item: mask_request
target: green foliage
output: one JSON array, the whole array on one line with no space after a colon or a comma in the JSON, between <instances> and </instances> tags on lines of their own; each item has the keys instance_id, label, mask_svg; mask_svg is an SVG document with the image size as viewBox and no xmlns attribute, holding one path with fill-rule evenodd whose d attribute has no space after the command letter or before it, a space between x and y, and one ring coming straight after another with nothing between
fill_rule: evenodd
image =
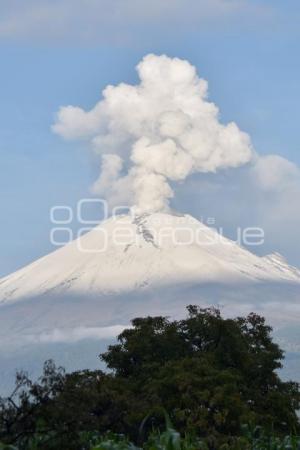
<instances>
[{"instance_id":1,"label":"green foliage","mask_svg":"<svg viewBox=\"0 0 300 450\"><path fill-rule=\"evenodd\" d=\"M152 431L146 441L137 446L131 442L125 436L112 433L107 433L100 437L97 433L82 433L81 438L81 450L209 450L209 446L204 440L193 435L186 435L183 437L174 428L167 415L165 432ZM243 436L234 438L228 443L215 447L214 450L300 450L300 438L296 436L288 436L281 438L268 434L260 427L255 427L243 426ZM27 450L43 449L49 439L49 435L39 436L32 436L27 445ZM15 447L0 443L0 450L19 450L19 447Z\"/></svg>"},{"instance_id":2,"label":"green foliage","mask_svg":"<svg viewBox=\"0 0 300 450\"><path fill-rule=\"evenodd\" d=\"M132 321L133 328L124 331L119 337L119 343L110 347L102 357L110 369L114 371L116 379L126 379L131 391L138 393L144 399L145 409L140 404L141 418L151 409L163 408L170 412L173 421L180 431L187 430L206 430L207 435L238 434L242 423L255 422L282 432L297 429L298 421L295 411L299 406L299 389L296 383L283 383L279 378L276 370L281 367L283 352L271 339L271 329L260 316L251 313L247 318L223 319L217 309L202 309L195 306L188 306L188 318L180 321L172 321L162 317L139 318Z\"/></svg>"},{"instance_id":3,"label":"green foliage","mask_svg":"<svg viewBox=\"0 0 300 450\"><path fill-rule=\"evenodd\" d=\"M125 437L121 435L108 434L102 438L100 438L96 444L91 447L91 450L141 450L141 448L137 447L132 443Z\"/></svg>"},{"instance_id":4,"label":"green foliage","mask_svg":"<svg viewBox=\"0 0 300 450\"><path fill-rule=\"evenodd\" d=\"M102 448L136 448L124 436L137 445L145 441L144 449L218 449L243 450L293 448L291 439L281 437L286 434L299 432L299 422L296 412L299 408L300 397L298 383L281 381L276 370L281 367L283 352L272 340L271 329L259 315L251 314L246 318L224 319L217 309L203 309L189 305L186 320L172 321L164 317L135 318L132 322L132 328L123 331L118 338L118 343L109 347L101 357L111 372L83 371L66 374L51 362L45 364L43 376L36 382L32 382L25 374L18 374L16 388L10 397L0 400L0 440L9 445L16 445L19 450L37 449L48 450L89 450L92 446ZM264 428L264 435L259 436L259 445L269 445L269 447L255 447L255 436L251 437L253 445L249 447L249 437L240 435L244 423L253 423ZM167 410L174 425L169 424L164 432L165 414ZM142 430L141 437L140 426L146 416ZM270 439L272 433L279 437Z\"/></svg>"}]
</instances>

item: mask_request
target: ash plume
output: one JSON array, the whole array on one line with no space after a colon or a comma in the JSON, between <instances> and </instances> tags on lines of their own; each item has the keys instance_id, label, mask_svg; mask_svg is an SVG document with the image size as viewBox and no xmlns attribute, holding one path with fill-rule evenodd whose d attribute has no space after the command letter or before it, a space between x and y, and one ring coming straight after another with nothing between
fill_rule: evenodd
<instances>
[{"instance_id":1,"label":"ash plume","mask_svg":"<svg viewBox=\"0 0 300 450\"><path fill-rule=\"evenodd\" d=\"M111 206L124 203L135 206L139 212L168 210L170 200L173 196L172 182L182 182L192 173L207 173L229 168L235 168L247 163L253 159L254 153L249 136L240 130L234 122L222 124L219 118L219 111L216 105L208 101L208 86L206 81L198 76L195 68L187 61L162 55L148 54L136 67L140 81L136 86L122 83L116 86L109 85L103 91L103 97L89 112L74 106L61 107L57 114L56 122L52 130L66 139L85 139L94 152L100 157L100 173L92 188L93 193L106 198Z\"/></svg>"}]
</instances>

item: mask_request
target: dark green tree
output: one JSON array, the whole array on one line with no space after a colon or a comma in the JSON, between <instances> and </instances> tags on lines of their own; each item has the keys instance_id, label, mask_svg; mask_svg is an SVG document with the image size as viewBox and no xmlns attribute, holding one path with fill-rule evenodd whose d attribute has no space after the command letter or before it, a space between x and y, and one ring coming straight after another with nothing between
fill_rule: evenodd
<instances>
[{"instance_id":1,"label":"dark green tree","mask_svg":"<svg viewBox=\"0 0 300 450\"><path fill-rule=\"evenodd\" d=\"M113 370L116 378L125 378L131 385L131 390L144 399L147 408L156 408L160 406L169 412L175 424L181 431L189 429L199 433L218 436L238 433L242 423L253 422L270 428L274 427L279 433L298 429L299 425L296 411L299 407L299 387L297 383L282 381L277 373L283 358L283 352L272 339L272 328L265 324L265 319L253 313L246 318L224 319L216 308L202 309L196 306L188 306L188 318L178 321L172 321L162 317L135 318L132 322L133 327L124 331L118 338L119 343L109 347L107 352L101 356L109 368Z\"/></svg>"},{"instance_id":2,"label":"dark green tree","mask_svg":"<svg viewBox=\"0 0 300 450\"><path fill-rule=\"evenodd\" d=\"M167 411L175 427L182 433L188 432L204 438L212 449L240 434L243 423L261 425L267 430L274 429L277 434L299 431L299 423L296 412L299 408L300 397L298 384L293 382L282 382L278 373L284 353L272 339L272 330L259 315L251 314L247 317L232 319L223 318L217 308L204 309L189 305L187 318L177 321L162 317L135 318L132 322L132 326L121 333L116 344L109 346L108 351L100 356L111 372L85 371L66 374L49 362L45 365L43 377L34 383L24 375L19 375L14 395L0 401L0 441L17 444L21 450L27 448L31 438L41 439L40 449L81 450L85 448L82 439L91 433L103 433L109 430L116 433L124 433L137 443L140 435L140 424L144 421L143 430L145 434L154 427L164 428L164 413Z\"/></svg>"}]
</instances>

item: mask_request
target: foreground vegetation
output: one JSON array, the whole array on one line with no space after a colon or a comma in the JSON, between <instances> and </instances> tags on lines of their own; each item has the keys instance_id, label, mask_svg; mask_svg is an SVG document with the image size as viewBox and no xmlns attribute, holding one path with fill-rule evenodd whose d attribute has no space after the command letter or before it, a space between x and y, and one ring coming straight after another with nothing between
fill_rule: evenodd
<instances>
[{"instance_id":1,"label":"foreground vegetation","mask_svg":"<svg viewBox=\"0 0 300 450\"><path fill-rule=\"evenodd\" d=\"M172 321L163 317L136 318L132 322L132 328L126 330L119 336L117 344L109 347L107 352L100 356L111 372L93 371L83 371L66 374L49 360L45 365L42 377L36 383L29 379L26 374L18 374L15 389L11 396L0 400L0 441L19 450L55 450L128 449L206 449L259 450L300 449L298 437L284 437L300 435L299 422L296 412L299 408L300 396L298 383L283 382L277 374L284 353L272 340L270 327L266 325L264 318L252 313L246 318L224 319L218 310L189 306L187 319ZM168 413L167 430L165 424L166 410ZM243 424L256 424L252 428Z\"/></svg>"},{"instance_id":2,"label":"foreground vegetation","mask_svg":"<svg viewBox=\"0 0 300 450\"><path fill-rule=\"evenodd\" d=\"M158 431L150 433L149 437L138 446L131 442L125 436L108 433L103 436L98 436L97 433L83 433L80 440L82 449L85 450L209 450L209 444L204 440L193 435L186 435L182 438L169 422L165 431L161 432ZM283 438L275 437L273 434L265 433L259 426L252 430L246 426L242 428L243 436L237 437L233 437L228 443L215 447L215 450L300 450L300 437L294 436L287 436ZM55 436L38 434L30 438L27 445L27 450L33 450L42 449L49 445L49 441ZM0 443L0 450L19 450L19 447Z\"/></svg>"}]
</instances>

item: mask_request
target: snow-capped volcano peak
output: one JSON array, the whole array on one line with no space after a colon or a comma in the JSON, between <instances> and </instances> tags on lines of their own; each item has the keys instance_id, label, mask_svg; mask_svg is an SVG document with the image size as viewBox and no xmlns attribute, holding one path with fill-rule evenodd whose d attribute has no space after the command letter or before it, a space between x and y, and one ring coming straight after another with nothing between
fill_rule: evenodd
<instances>
[{"instance_id":1,"label":"snow-capped volcano peak","mask_svg":"<svg viewBox=\"0 0 300 450\"><path fill-rule=\"evenodd\" d=\"M300 342L290 331L294 323L297 331L300 318L299 296L300 290L300 271L293 268L278 254L260 258L235 243L227 239L189 215L155 213L137 216L125 215L110 218L76 240L1 280L0 287L0 386L11 386L16 368L30 370L36 377L43 361L52 358L69 370L98 367L96 354L135 317L147 315L169 315L175 318L182 317L187 304L197 304L203 306L218 305L228 317L255 311L267 317L274 326L286 327L279 336L289 343Z\"/></svg>"},{"instance_id":2,"label":"snow-capped volcano peak","mask_svg":"<svg viewBox=\"0 0 300 450\"><path fill-rule=\"evenodd\" d=\"M110 218L76 240L3 279L0 282L0 302L11 302L24 298L42 296L48 294L60 295L101 294L130 291L178 283L234 282L285 281L300 282L300 272L286 263L283 258L276 255L261 258L251 253L190 216L161 213L154 213L137 216L125 215Z\"/></svg>"}]
</instances>

